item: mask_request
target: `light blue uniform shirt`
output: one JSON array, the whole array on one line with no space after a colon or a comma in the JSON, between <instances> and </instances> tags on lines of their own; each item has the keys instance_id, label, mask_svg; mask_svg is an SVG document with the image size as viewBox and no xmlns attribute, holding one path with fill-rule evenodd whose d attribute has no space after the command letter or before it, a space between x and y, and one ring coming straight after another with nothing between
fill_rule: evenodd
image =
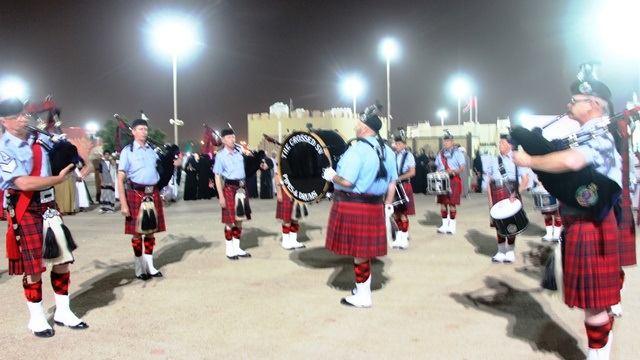
<instances>
[{"instance_id":1,"label":"light blue uniform shirt","mask_svg":"<svg viewBox=\"0 0 640 360\"><path fill-rule=\"evenodd\" d=\"M128 145L123 148L120 157L118 169L120 171L124 171L128 179L133 182L140 185L155 185L159 179L159 175L156 169L156 164L159 157L155 151L147 143L143 146L134 141L132 146Z\"/></svg>"},{"instance_id":2,"label":"light blue uniform shirt","mask_svg":"<svg viewBox=\"0 0 640 360\"><path fill-rule=\"evenodd\" d=\"M590 140L585 144L576 147L576 150L580 151L584 156L588 164L593 165L596 171L608 177L622 187L622 172L621 157L615 148L613 136L609 133L604 136L599 136ZM595 127L603 118L594 118L583 124L580 131L586 131Z\"/></svg>"},{"instance_id":3,"label":"light blue uniform shirt","mask_svg":"<svg viewBox=\"0 0 640 360\"><path fill-rule=\"evenodd\" d=\"M394 153L389 146L384 146L385 156L384 166L387 170L387 174L386 178L376 179L380 162L376 150L361 140L350 146L342 156L337 166L337 175L352 183L354 187L348 188L335 183L335 189L350 192L363 194L378 195L386 194L390 182L397 179L396 158ZM368 137L364 139L371 144L377 149L381 149L376 137Z\"/></svg>"},{"instance_id":4,"label":"light blue uniform shirt","mask_svg":"<svg viewBox=\"0 0 640 360\"><path fill-rule=\"evenodd\" d=\"M244 180L245 178L244 159L242 153L236 149L230 151L225 147L217 153L215 159L215 163L213 167L213 172L216 174L221 176L226 179L233 180Z\"/></svg>"},{"instance_id":5,"label":"light blue uniform shirt","mask_svg":"<svg viewBox=\"0 0 640 360\"><path fill-rule=\"evenodd\" d=\"M444 154L448 164L449 169L458 170L462 167L466 165L465 155L456 147L452 147L452 148L448 150L444 149L436 155L435 163L436 162L437 171L445 171L444 165L441 159L441 154Z\"/></svg>"},{"instance_id":6,"label":"light blue uniform shirt","mask_svg":"<svg viewBox=\"0 0 640 360\"><path fill-rule=\"evenodd\" d=\"M415 158L413 154L409 152L406 149L396 155L396 159L398 170L398 175L400 175L404 174L409 171L410 168L413 167L415 168L416 164ZM399 167L401 166L403 155L407 154L404 164L400 170Z\"/></svg>"},{"instance_id":7,"label":"light blue uniform shirt","mask_svg":"<svg viewBox=\"0 0 640 360\"><path fill-rule=\"evenodd\" d=\"M30 135L26 141L22 140L6 131L0 139L0 167L2 175L0 187L3 191L11 188L17 189L13 182L15 178L22 176L29 176L33 168L33 155L31 147L36 138L35 135ZM41 176L51 176L51 170L47 151L42 147L42 153ZM40 134L38 138L50 147L52 144L49 138Z\"/></svg>"},{"instance_id":8,"label":"light blue uniform shirt","mask_svg":"<svg viewBox=\"0 0 640 360\"><path fill-rule=\"evenodd\" d=\"M490 166L485 173L490 176L492 180L502 180L502 175L499 169L499 162L498 157L501 158L502 159L504 168L506 175L508 181L516 181L516 166L512 159L512 152L510 152L506 155L501 154L497 157L493 157L493 161L492 161ZM529 168L523 167L518 166L518 177L517 181L519 182L524 175L529 174Z\"/></svg>"}]
</instances>

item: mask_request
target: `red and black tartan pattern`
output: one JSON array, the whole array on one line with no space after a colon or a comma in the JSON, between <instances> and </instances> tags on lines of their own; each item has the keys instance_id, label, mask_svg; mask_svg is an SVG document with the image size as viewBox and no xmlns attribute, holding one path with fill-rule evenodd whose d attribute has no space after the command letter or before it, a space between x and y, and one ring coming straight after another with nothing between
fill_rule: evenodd
<instances>
[{"instance_id":1,"label":"red and black tartan pattern","mask_svg":"<svg viewBox=\"0 0 640 360\"><path fill-rule=\"evenodd\" d=\"M620 291L622 284L620 273L621 268L620 263L617 224L612 210L601 223L581 217L563 216L564 229L563 238L564 243L563 256L563 274L565 303L570 307L576 307L584 309L603 309L620 302Z\"/></svg>"},{"instance_id":2,"label":"red and black tartan pattern","mask_svg":"<svg viewBox=\"0 0 640 360\"><path fill-rule=\"evenodd\" d=\"M61 274L51 271L50 275L52 287L55 293L59 295L68 295L68 291L70 282L70 272L68 272Z\"/></svg>"},{"instance_id":3,"label":"red and black tartan pattern","mask_svg":"<svg viewBox=\"0 0 640 360\"><path fill-rule=\"evenodd\" d=\"M20 235L21 237L19 245L21 258L17 260L9 260L9 275L19 275L26 274L28 275L39 274L47 270L42 258L43 236L43 213L49 208L57 208L55 201L42 204L32 199L27 208L20 222Z\"/></svg>"},{"instance_id":4,"label":"red and black tartan pattern","mask_svg":"<svg viewBox=\"0 0 640 360\"><path fill-rule=\"evenodd\" d=\"M282 201L277 201L276 214L276 219L280 219L285 223L290 223L292 220L291 216L293 209L293 199L289 197L285 191L282 191Z\"/></svg>"},{"instance_id":5,"label":"red and black tartan pattern","mask_svg":"<svg viewBox=\"0 0 640 360\"><path fill-rule=\"evenodd\" d=\"M125 190L127 204L129 208L130 216L125 218L125 234L134 235L141 235L136 232L136 220L141 206L142 200L145 194L144 191L129 189ZM158 190L154 186L153 197L158 223L158 229L155 233L166 231L166 227L162 201Z\"/></svg>"},{"instance_id":6,"label":"red and black tartan pattern","mask_svg":"<svg viewBox=\"0 0 640 360\"><path fill-rule=\"evenodd\" d=\"M459 176L455 176L450 178L450 182L451 194L437 195L437 203L445 205L459 205L461 201L462 185L462 181Z\"/></svg>"},{"instance_id":7,"label":"red and black tartan pattern","mask_svg":"<svg viewBox=\"0 0 640 360\"><path fill-rule=\"evenodd\" d=\"M337 254L365 258L369 258L387 255L386 233L386 229L384 217L384 204L368 204L334 200L329 217L325 247Z\"/></svg>"},{"instance_id":8,"label":"red and black tartan pattern","mask_svg":"<svg viewBox=\"0 0 640 360\"><path fill-rule=\"evenodd\" d=\"M223 190L223 195L226 203L226 207L221 209L221 222L224 224L232 224L236 222L236 216L235 205L236 207L235 199L235 195L240 186L225 184ZM251 220L251 217L247 215L247 220ZM250 204L247 196L246 202Z\"/></svg>"},{"instance_id":9,"label":"red and black tartan pattern","mask_svg":"<svg viewBox=\"0 0 640 360\"><path fill-rule=\"evenodd\" d=\"M415 209L415 203L413 190L410 182L403 182L402 185L409 201L407 204L401 205L395 207L394 212L397 215L403 215L407 216L416 214Z\"/></svg>"},{"instance_id":10,"label":"red and black tartan pattern","mask_svg":"<svg viewBox=\"0 0 640 360\"><path fill-rule=\"evenodd\" d=\"M37 303L42 301L42 280L34 283L28 283L26 276L23 279L23 288L25 297L28 302Z\"/></svg>"},{"instance_id":11,"label":"red and black tartan pattern","mask_svg":"<svg viewBox=\"0 0 640 360\"><path fill-rule=\"evenodd\" d=\"M0 220L7 220L7 216L6 211L2 205L4 200L4 191L2 190L0 190Z\"/></svg>"},{"instance_id":12,"label":"red and black tartan pattern","mask_svg":"<svg viewBox=\"0 0 640 360\"><path fill-rule=\"evenodd\" d=\"M618 229L619 235L619 250L620 260L621 266L632 266L637 264L636 251L636 236L635 225L631 223L631 226L624 226Z\"/></svg>"}]
</instances>

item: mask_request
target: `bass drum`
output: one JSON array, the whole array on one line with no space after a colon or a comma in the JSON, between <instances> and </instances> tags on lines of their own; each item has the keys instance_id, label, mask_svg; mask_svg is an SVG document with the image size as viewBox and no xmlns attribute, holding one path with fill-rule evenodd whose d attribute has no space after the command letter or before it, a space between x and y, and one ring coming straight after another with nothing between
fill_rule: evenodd
<instances>
[{"instance_id":1,"label":"bass drum","mask_svg":"<svg viewBox=\"0 0 640 360\"><path fill-rule=\"evenodd\" d=\"M340 158L347 148L347 144L337 132L328 130L315 130L311 132L294 132L288 135L283 142L278 158L279 168L279 174L283 183L283 188L289 196L299 201L306 202L312 202L320 199L326 193L332 191L332 184L321 177L323 169L330 166L335 169Z\"/></svg>"}]
</instances>

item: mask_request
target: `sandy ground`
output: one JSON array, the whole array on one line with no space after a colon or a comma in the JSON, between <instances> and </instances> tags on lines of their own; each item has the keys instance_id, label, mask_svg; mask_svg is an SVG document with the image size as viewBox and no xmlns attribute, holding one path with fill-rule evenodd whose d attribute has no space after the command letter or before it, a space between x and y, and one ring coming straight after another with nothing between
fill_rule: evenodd
<instances>
[{"instance_id":1,"label":"sandy ground","mask_svg":"<svg viewBox=\"0 0 640 360\"><path fill-rule=\"evenodd\" d=\"M58 327L52 339L36 339L26 330L28 316L19 278L6 275L6 262L0 268L0 296L3 300L0 334L1 359L45 358L52 359L128 359L300 358L313 359L337 358L504 359L583 359L586 345L581 311L568 309L559 299L539 290L540 258L545 251L539 237L544 234L542 217L527 205L531 225L517 241L517 262L512 265L494 265L489 258L495 251L495 237L488 225L488 211L485 197L474 193L459 209L458 231L454 236L435 234L440 222L433 196L417 196L417 216L411 219L411 248L406 251L393 250L374 263L374 306L369 309L351 309L338 303L353 285L351 260L333 255L323 249L329 202L311 207L313 217L303 224L300 238L308 248L290 253L279 246L280 225L274 220L275 200L253 201L254 220L246 224L243 243L254 257L232 262L224 257L223 230L216 201L177 202L166 209L169 231L158 236L156 263L166 277L145 282L134 279L131 246L123 231L123 218L118 214L99 215L96 210L65 218L79 245L72 275L72 307L92 328L81 332ZM640 322L639 271L629 268L624 296L624 316L616 321L613 356L617 359L639 358L640 343L631 328ZM44 303L52 317L53 297L48 276L44 277Z\"/></svg>"}]
</instances>

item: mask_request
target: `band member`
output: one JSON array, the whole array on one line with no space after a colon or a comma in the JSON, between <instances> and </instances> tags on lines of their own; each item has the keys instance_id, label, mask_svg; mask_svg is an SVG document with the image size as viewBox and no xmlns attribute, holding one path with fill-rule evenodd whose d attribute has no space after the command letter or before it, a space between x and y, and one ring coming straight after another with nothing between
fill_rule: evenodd
<instances>
[{"instance_id":1,"label":"band member","mask_svg":"<svg viewBox=\"0 0 640 360\"><path fill-rule=\"evenodd\" d=\"M394 138L395 146L398 177L397 182L400 182L408 198L408 203L396 206L394 209L394 215L399 229L396 233L396 238L392 245L394 248L407 249L409 245L408 239L409 215L415 215L415 206L413 190L411 183L411 178L415 177L416 169L416 164L414 156L406 148L406 142L403 137L399 136Z\"/></svg>"},{"instance_id":2,"label":"band member","mask_svg":"<svg viewBox=\"0 0 640 360\"><path fill-rule=\"evenodd\" d=\"M56 206L53 185L61 183L73 169L73 165L66 166L58 175L52 176L48 153L41 144L51 147L50 138L28 131L28 118L24 111L24 104L18 99L7 99L0 102L0 120L5 130L0 140L0 167L2 175L0 186L5 193L8 216L8 225L6 237L7 256L9 260L8 271L10 275L22 275L24 292L30 314L28 328L36 337L50 337L55 334L48 321L43 308L41 275L46 269L45 263L52 266L50 275L55 297L56 308L53 319L56 324L74 329L84 329L89 327L70 310L69 288L70 282L70 265L73 261L72 250L76 247L67 228L62 225Z\"/></svg>"},{"instance_id":3,"label":"band member","mask_svg":"<svg viewBox=\"0 0 640 360\"><path fill-rule=\"evenodd\" d=\"M101 191L99 196L100 206L100 213L110 212L114 212L115 200L115 193L114 180L112 177L112 169L114 166L114 162L110 152L109 151L105 151L98 163L98 173L101 180L100 184Z\"/></svg>"},{"instance_id":4,"label":"band member","mask_svg":"<svg viewBox=\"0 0 640 360\"><path fill-rule=\"evenodd\" d=\"M219 202L221 209L222 216L221 221L225 226L224 233L226 241L226 249L225 253L228 259L233 260L237 260L241 257L251 257L251 255L240 247L240 241L242 230L242 219L251 220L248 196L245 192L245 171L243 153L242 147L236 146L236 139L234 130L228 128L221 131L223 147L216 155L213 171L215 175L215 183L217 189L222 189L222 193L219 197Z\"/></svg>"},{"instance_id":5,"label":"band member","mask_svg":"<svg viewBox=\"0 0 640 360\"><path fill-rule=\"evenodd\" d=\"M387 255L385 218L393 215L392 203L395 193L395 183L397 173L394 152L378 138L382 123L373 107L369 107L361 117L355 128L358 141L351 145L343 155L337 165L337 171L329 167L323 170L323 178L335 184L334 198L328 222L326 241L326 248L337 254L354 257L354 267L356 287L352 295L342 299L341 304L358 307L368 307L372 306L371 291L371 258Z\"/></svg>"},{"instance_id":6,"label":"band member","mask_svg":"<svg viewBox=\"0 0 640 360\"><path fill-rule=\"evenodd\" d=\"M542 238L542 241L553 242L559 241L562 228L562 222L559 209L558 207L556 210L544 211L546 210L540 210L544 218L546 233ZM533 177L534 191L540 191L544 193L547 193L543 185L539 182L534 172L530 172L530 177Z\"/></svg>"},{"instance_id":7,"label":"band member","mask_svg":"<svg viewBox=\"0 0 640 360\"><path fill-rule=\"evenodd\" d=\"M139 279L147 281L152 277L163 277L162 273L154 267L153 258L153 253L155 245L155 234L166 230L162 201L157 184L159 180L159 175L156 169L158 155L147 142L148 130L147 120L137 119L131 123L131 131L134 139L132 143L124 147L120 154L118 169L118 187L121 203L121 212L125 219L125 234L132 235L131 242L135 259L134 265L135 276Z\"/></svg>"},{"instance_id":8,"label":"band member","mask_svg":"<svg viewBox=\"0 0 640 360\"><path fill-rule=\"evenodd\" d=\"M520 194L529 186L529 169L516 166L513 161L512 143L507 135L501 135L498 146L499 150L499 154L486 173L491 177L488 194L490 204L493 205L502 200L510 198L516 198L522 201ZM497 263L513 263L515 260L515 243L516 235L503 236L497 232L498 251L492 258L492 262ZM494 226L492 221L492 227Z\"/></svg>"},{"instance_id":9,"label":"band member","mask_svg":"<svg viewBox=\"0 0 640 360\"><path fill-rule=\"evenodd\" d=\"M609 316L607 311L609 307L620 302L620 291L622 284L621 271L624 255L620 251L619 235L614 211L610 211L602 220L598 221L576 208L561 204L561 214L564 226L563 241L563 273L564 301L570 307L578 307L585 311L585 326L588 339L588 359L609 359L612 337L613 317ZM522 151L514 153L514 160L518 165L548 172L559 173L574 171L590 166L622 187L621 157L616 148L613 136L608 134L604 136L598 136L577 147L540 156L531 156ZM567 106L569 117L579 122L582 130L594 129L609 113L611 93L605 84L591 77L584 77L571 86L572 98ZM596 194L601 197L607 194Z\"/></svg>"},{"instance_id":10,"label":"band member","mask_svg":"<svg viewBox=\"0 0 640 360\"><path fill-rule=\"evenodd\" d=\"M275 176L276 182L276 196L277 200L276 215L276 219L280 219L282 222L282 239L281 246L287 250L291 250L305 248L305 245L297 241L297 236L300 227L299 220L295 219L295 210L294 205L300 206L305 206L295 202L283 189L283 185L280 177L276 172ZM301 218L302 216L302 210L299 207L298 211Z\"/></svg>"},{"instance_id":11,"label":"band member","mask_svg":"<svg viewBox=\"0 0 640 360\"><path fill-rule=\"evenodd\" d=\"M441 210L442 224L437 231L443 233L455 234L456 228L456 217L457 213L456 206L460 204L460 200L462 191L462 181L460 175L464 170L466 165L464 154L456 147L454 147L454 137L446 130L443 139L443 148L436 157L436 163L437 171L443 171L448 173L450 177L450 183L451 193L437 196L437 203L441 205Z\"/></svg>"}]
</instances>

